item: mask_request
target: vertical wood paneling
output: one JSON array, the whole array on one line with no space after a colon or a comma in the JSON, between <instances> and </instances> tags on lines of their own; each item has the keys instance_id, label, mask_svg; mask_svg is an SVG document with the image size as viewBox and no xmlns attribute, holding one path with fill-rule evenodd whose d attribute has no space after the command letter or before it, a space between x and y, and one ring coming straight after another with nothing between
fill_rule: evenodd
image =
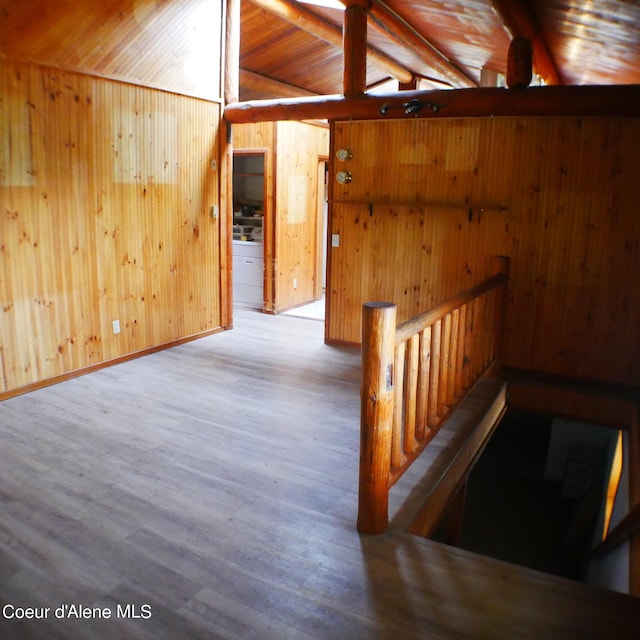
<instances>
[{"instance_id":1,"label":"vertical wood paneling","mask_svg":"<svg viewBox=\"0 0 640 640\"><path fill-rule=\"evenodd\" d=\"M74 370L219 327L220 323L219 224L208 215L212 204L219 204L217 173L210 169L210 159L217 159L217 133L221 110L217 104L36 66L4 62L0 75L0 103L6 113L7 105L27 104L28 110L11 109L10 135L3 127L0 156L12 167L22 167L32 176L26 180L20 170L3 171L0 186L1 217L0 338L8 389L14 389ZM120 320L121 333L113 334L112 321Z\"/></svg>"},{"instance_id":2,"label":"vertical wood paneling","mask_svg":"<svg viewBox=\"0 0 640 640\"><path fill-rule=\"evenodd\" d=\"M505 365L552 373L633 384L640 384L640 288L636 283L640 265L640 219L635 202L640 170L636 158L640 135L640 121L629 118L502 118L394 121L336 123L333 148L348 147L354 156L348 165L354 180L344 187L334 182L331 209L331 233L340 234L340 247L330 249L330 299L328 339L358 343L360 306L365 300L387 300L397 303L400 322L489 276L492 255L511 255L513 283L505 336Z\"/></svg>"},{"instance_id":3,"label":"vertical wood paneling","mask_svg":"<svg viewBox=\"0 0 640 640\"><path fill-rule=\"evenodd\" d=\"M319 158L329 156L329 128L305 123L289 122L277 122L276 161L275 214L276 218L275 255L276 263L274 311L282 310L314 299L317 280L323 277L318 271L318 227L318 201L319 177L318 166Z\"/></svg>"}]
</instances>

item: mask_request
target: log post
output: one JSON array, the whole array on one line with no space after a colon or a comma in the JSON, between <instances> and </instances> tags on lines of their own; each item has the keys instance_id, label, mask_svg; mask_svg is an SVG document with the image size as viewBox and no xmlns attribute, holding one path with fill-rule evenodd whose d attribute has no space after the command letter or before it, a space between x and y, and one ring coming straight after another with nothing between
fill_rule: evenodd
<instances>
[{"instance_id":1,"label":"log post","mask_svg":"<svg viewBox=\"0 0 640 640\"><path fill-rule=\"evenodd\" d=\"M523 37L516 37L511 42L508 52L506 82L509 89L523 89L528 87L531 81L533 73L533 62L531 41Z\"/></svg>"},{"instance_id":2,"label":"log post","mask_svg":"<svg viewBox=\"0 0 640 640\"><path fill-rule=\"evenodd\" d=\"M367 23L366 0L349 0L345 7L343 27L343 55L344 59L343 80L343 92L345 96L353 96L366 93L367 36Z\"/></svg>"},{"instance_id":3,"label":"log post","mask_svg":"<svg viewBox=\"0 0 640 640\"><path fill-rule=\"evenodd\" d=\"M239 101L239 77L240 73L239 69L240 47L240 0L227 0L226 8L225 41L224 88L224 99L225 105Z\"/></svg>"},{"instance_id":4,"label":"log post","mask_svg":"<svg viewBox=\"0 0 640 640\"><path fill-rule=\"evenodd\" d=\"M385 302L380 303L370 302L363 305L361 406L360 462L357 530L362 534L377 534L384 532L388 524L388 495L390 487L390 466L393 412L394 374L393 368L395 345L396 305Z\"/></svg>"}]
</instances>

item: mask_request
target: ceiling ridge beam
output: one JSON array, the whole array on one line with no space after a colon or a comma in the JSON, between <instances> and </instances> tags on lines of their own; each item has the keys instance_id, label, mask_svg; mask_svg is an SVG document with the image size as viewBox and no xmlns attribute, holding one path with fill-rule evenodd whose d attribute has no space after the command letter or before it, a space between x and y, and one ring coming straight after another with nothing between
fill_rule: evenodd
<instances>
[{"instance_id":1,"label":"ceiling ridge beam","mask_svg":"<svg viewBox=\"0 0 640 640\"><path fill-rule=\"evenodd\" d=\"M343 46L343 32L341 28L326 20L317 14L301 5L293 0L248 0L253 4L275 15L314 36L342 50ZM370 46L367 46L367 58L374 65L400 82L407 83L411 81L414 73L404 67L391 57Z\"/></svg>"},{"instance_id":2,"label":"ceiling ridge beam","mask_svg":"<svg viewBox=\"0 0 640 640\"><path fill-rule=\"evenodd\" d=\"M368 11L370 22L377 29L417 55L428 65L440 73L455 87L466 88L477 87L478 83L465 74L454 62L441 52L425 37L421 34L402 17L385 4L379 0L372 0Z\"/></svg>"},{"instance_id":3,"label":"ceiling ridge beam","mask_svg":"<svg viewBox=\"0 0 640 640\"><path fill-rule=\"evenodd\" d=\"M549 85L556 85L563 84L557 64L542 33L539 23L530 5L522 0L490 0L491 8L502 22L504 28L511 40L520 37L527 38L531 43L533 51L533 64L535 72Z\"/></svg>"}]
</instances>

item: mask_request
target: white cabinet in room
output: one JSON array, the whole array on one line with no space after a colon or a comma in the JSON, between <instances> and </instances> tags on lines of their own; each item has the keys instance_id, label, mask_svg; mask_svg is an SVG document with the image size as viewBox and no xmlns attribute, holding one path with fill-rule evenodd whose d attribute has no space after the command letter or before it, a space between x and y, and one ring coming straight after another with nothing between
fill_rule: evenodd
<instances>
[{"instance_id":1,"label":"white cabinet in room","mask_svg":"<svg viewBox=\"0 0 640 640\"><path fill-rule=\"evenodd\" d=\"M233 240L233 294L234 304L239 306L259 309L263 309L263 288L264 270L263 247L262 243Z\"/></svg>"}]
</instances>

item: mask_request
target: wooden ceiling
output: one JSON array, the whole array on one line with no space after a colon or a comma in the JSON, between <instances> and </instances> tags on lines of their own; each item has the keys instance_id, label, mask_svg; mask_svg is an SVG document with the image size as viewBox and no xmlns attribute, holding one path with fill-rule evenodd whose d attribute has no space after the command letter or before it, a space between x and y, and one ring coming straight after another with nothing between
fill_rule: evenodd
<instances>
[{"instance_id":1,"label":"wooden ceiling","mask_svg":"<svg viewBox=\"0 0 640 640\"><path fill-rule=\"evenodd\" d=\"M533 42L534 69L546 84L585 85L608 84L640 84L640 3L636 0L384 0L370 0L367 42L371 50L367 60L367 85L370 90L394 77L394 66L421 81L420 88L480 86L482 69L505 73L508 48L513 36L526 36ZM311 95L341 94L343 90L343 59L340 41L344 12L290 0L241 0L240 67L240 100L248 100ZM322 22L314 23L303 18L309 14ZM299 9L305 13L302 17L294 15Z\"/></svg>"}]
</instances>

